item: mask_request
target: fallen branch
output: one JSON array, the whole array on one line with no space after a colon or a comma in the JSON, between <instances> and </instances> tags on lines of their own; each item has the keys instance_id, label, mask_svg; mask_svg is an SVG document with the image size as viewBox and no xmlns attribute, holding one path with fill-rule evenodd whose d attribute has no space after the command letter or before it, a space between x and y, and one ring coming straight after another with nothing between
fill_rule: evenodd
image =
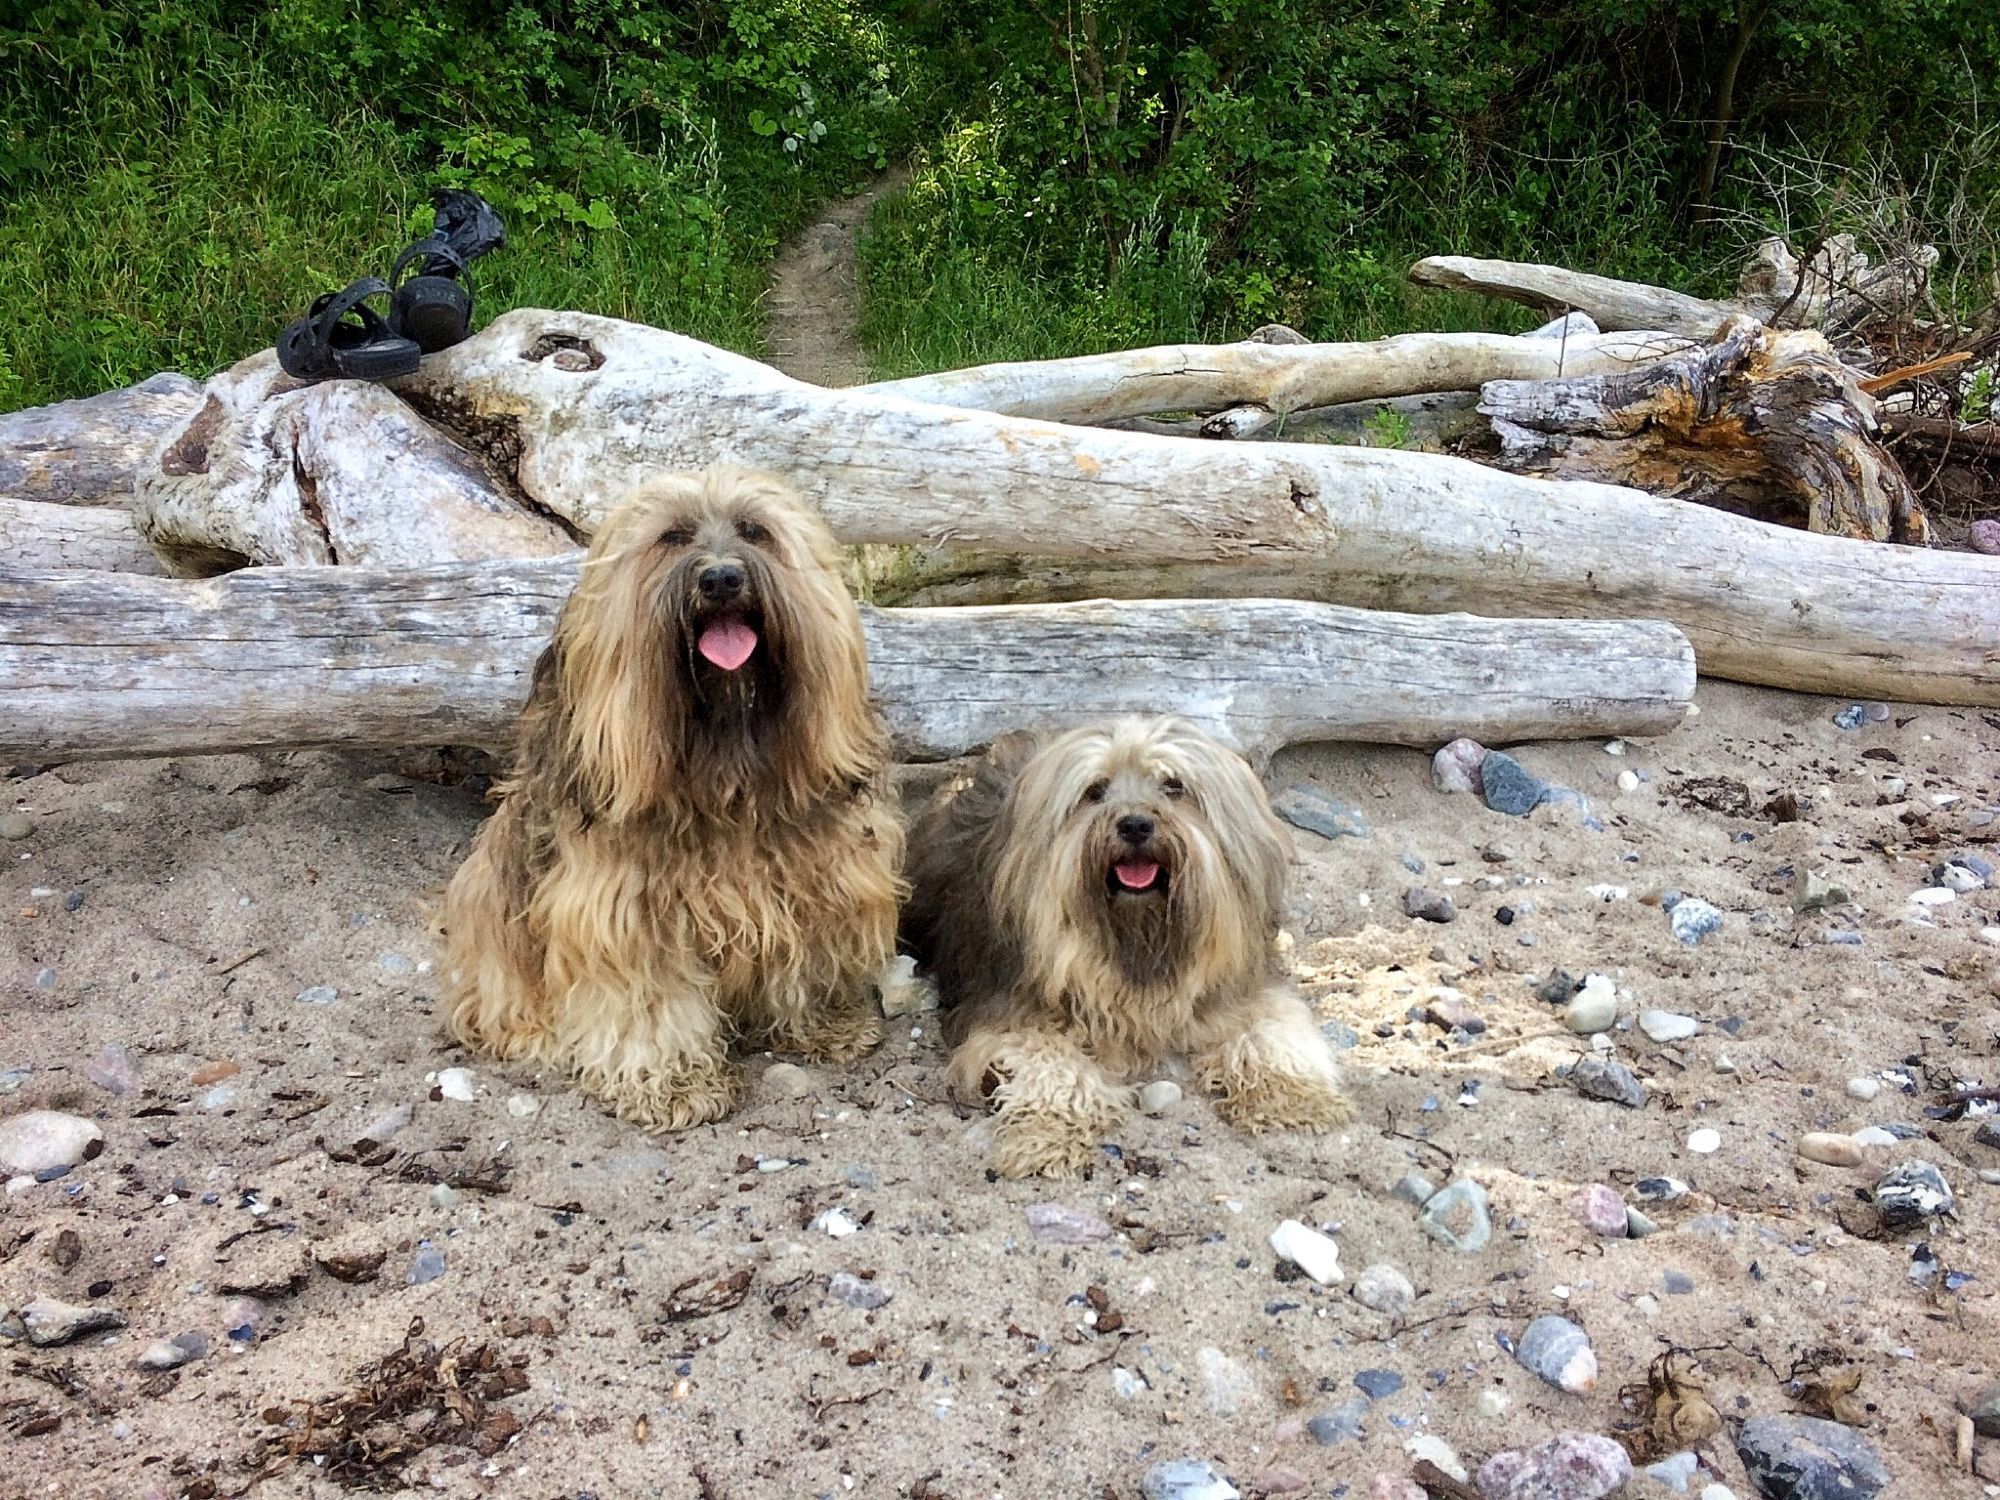
<instances>
[{"instance_id":1,"label":"fallen branch","mask_svg":"<svg viewBox=\"0 0 2000 1500\"><path fill-rule=\"evenodd\" d=\"M902 758L927 761L957 755L1011 729L1079 724L1120 712L1182 712L1257 760L1296 740L1353 739L1430 746L1462 733L1493 741L1664 732L1680 721L1694 685L1691 650L1679 632L1659 622L1488 621L1456 616L1401 616L1271 601L1157 602L1059 607L865 611L873 686ZM259 568L200 582L49 572L0 575L0 754L42 760L176 754L303 745L507 745L535 663L574 579L576 557L396 570Z\"/></svg>"},{"instance_id":2,"label":"fallen branch","mask_svg":"<svg viewBox=\"0 0 2000 1500\"><path fill-rule=\"evenodd\" d=\"M17 568L69 567L157 575L167 571L157 553L138 531L129 513L120 507L65 505L41 501L0 498L0 567Z\"/></svg>"}]
</instances>

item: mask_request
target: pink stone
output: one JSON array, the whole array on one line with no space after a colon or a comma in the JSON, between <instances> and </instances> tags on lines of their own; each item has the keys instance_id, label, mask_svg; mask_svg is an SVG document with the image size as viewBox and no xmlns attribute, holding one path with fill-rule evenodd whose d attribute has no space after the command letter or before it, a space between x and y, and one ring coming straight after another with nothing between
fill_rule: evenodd
<instances>
[{"instance_id":1,"label":"pink stone","mask_svg":"<svg viewBox=\"0 0 2000 1500\"><path fill-rule=\"evenodd\" d=\"M1577 1190L1568 1201L1568 1209L1571 1215L1593 1232L1603 1237L1624 1237L1627 1233L1627 1217L1624 1203L1616 1190L1604 1184L1590 1184Z\"/></svg>"},{"instance_id":2,"label":"pink stone","mask_svg":"<svg viewBox=\"0 0 2000 1500\"><path fill-rule=\"evenodd\" d=\"M1309 1490L1311 1482L1308 1477L1294 1470L1272 1466L1253 1475L1250 1482L1253 1492L1269 1495L1293 1494Z\"/></svg>"},{"instance_id":3,"label":"pink stone","mask_svg":"<svg viewBox=\"0 0 2000 1500\"><path fill-rule=\"evenodd\" d=\"M1488 752L1476 741L1462 737L1453 740L1436 752L1433 761L1433 783L1438 791L1447 793L1464 792L1483 794L1481 768Z\"/></svg>"},{"instance_id":4,"label":"pink stone","mask_svg":"<svg viewBox=\"0 0 2000 1500\"><path fill-rule=\"evenodd\" d=\"M1412 1480L1400 1474L1380 1473L1372 1480L1368 1493L1368 1500L1428 1500L1426 1492Z\"/></svg>"},{"instance_id":5,"label":"pink stone","mask_svg":"<svg viewBox=\"0 0 2000 1500\"><path fill-rule=\"evenodd\" d=\"M1982 519L1972 523L1970 530L1970 541L1974 550L1987 555L2000 555L2000 520Z\"/></svg>"},{"instance_id":6,"label":"pink stone","mask_svg":"<svg viewBox=\"0 0 2000 1500\"><path fill-rule=\"evenodd\" d=\"M1477 1473L1477 1487L1484 1500L1599 1500L1620 1490L1633 1476L1629 1457L1619 1443L1598 1434L1567 1431L1530 1450L1501 1452L1490 1457Z\"/></svg>"}]
</instances>

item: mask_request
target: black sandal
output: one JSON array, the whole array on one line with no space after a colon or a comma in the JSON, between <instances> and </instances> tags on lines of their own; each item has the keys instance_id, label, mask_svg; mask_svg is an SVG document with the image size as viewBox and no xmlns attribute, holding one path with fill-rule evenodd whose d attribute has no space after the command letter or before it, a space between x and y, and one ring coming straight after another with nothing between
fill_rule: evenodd
<instances>
[{"instance_id":1,"label":"black sandal","mask_svg":"<svg viewBox=\"0 0 2000 1500\"><path fill-rule=\"evenodd\" d=\"M314 301L307 315L286 327L275 345L282 370L294 379L311 383L333 378L386 380L416 372L423 349L413 340L400 334L384 316L366 305L369 298L391 296L390 286L379 278L367 276L336 293L326 293Z\"/></svg>"},{"instance_id":2,"label":"black sandal","mask_svg":"<svg viewBox=\"0 0 2000 1500\"><path fill-rule=\"evenodd\" d=\"M407 248L395 262L390 279L393 290L391 326L416 341L425 353L434 353L462 341L470 333L474 293L469 263L505 243L504 223L489 203L473 192L446 189L434 195L435 226L431 235Z\"/></svg>"}]
</instances>

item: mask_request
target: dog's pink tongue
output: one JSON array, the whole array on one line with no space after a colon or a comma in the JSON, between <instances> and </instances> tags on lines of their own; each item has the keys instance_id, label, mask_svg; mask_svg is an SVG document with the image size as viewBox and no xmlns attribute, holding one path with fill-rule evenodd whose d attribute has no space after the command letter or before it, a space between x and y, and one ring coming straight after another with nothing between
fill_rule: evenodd
<instances>
[{"instance_id":1,"label":"dog's pink tongue","mask_svg":"<svg viewBox=\"0 0 2000 1500\"><path fill-rule=\"evenodd\" d=\"M747 661L755 649L758 641L757 633L741 620L726 620L710 624L702 633L696 645L703 657L722 670L735 671Z\"/></svg>"},{"instance_id":2,"label":"dog's pink tongue","mask_svg":"<svg viewBox=\"0 0 2000 1500\"><path fill-rule=\"evenodd\" d=\"M1115 865L1115 874L1122 885L1132 890L1145 890L1154 883L1160 868L1157 862L1142 860L1121 861Z\"/></svg>"}]
</instances>

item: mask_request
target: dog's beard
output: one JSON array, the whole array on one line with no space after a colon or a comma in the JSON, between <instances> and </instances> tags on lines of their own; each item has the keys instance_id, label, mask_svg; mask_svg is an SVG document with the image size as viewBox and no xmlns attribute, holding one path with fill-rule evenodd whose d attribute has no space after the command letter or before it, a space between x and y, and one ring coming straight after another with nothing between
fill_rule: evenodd
<instances>
[{"instance_id":1,"label":"dog's beard","mask_svg":"<svg viewBox=\"0 0 2000 1500\"><path fill-rule=\"evenodd\" d=\"M1193 890L1178 841L1159 835L1136 848L1118 837L1087 839L1083 867L1078 873L1081 902L1108 958L1132 985L1146 989L1170 984L1184 969L1192 939Z\"/></svg>"},{"instance_id":2,"label":"dog's beard","mask_svg":"<svg viewBox=\"0 0 2000 1500\"><path fill-rule=\"evenodd\" d=\"M758 590L744 600L721 606L707 606L674 579L662 591L659 627L666 670L679 679L686 708L685 724L696 741L688 750L767 749L778 731L785 707L787 683L782 642Z\"/></svg>"}]
</instances>

